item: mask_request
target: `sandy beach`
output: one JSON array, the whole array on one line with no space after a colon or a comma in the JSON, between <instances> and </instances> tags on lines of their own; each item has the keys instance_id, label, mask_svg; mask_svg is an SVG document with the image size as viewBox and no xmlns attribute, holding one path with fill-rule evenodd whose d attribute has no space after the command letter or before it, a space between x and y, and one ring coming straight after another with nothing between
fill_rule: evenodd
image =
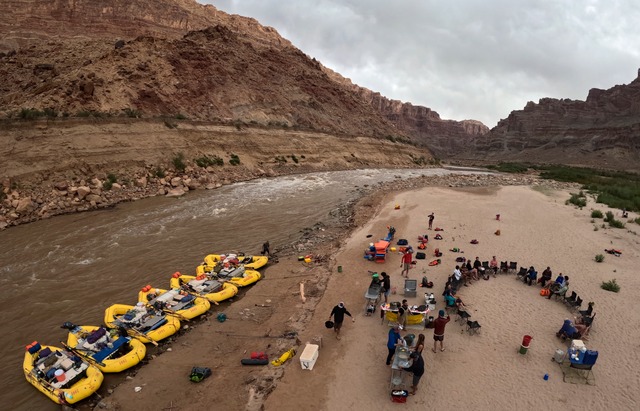
<instances>
[{"instance_id":1,"label":"sandy beach","mask_svg":"<svg viewBox=\"0 0 640 411\"><path fill-rule=\"evenodd\" d=\"M555 276L562 272L570 277L570 291L575 290L585 302L594 301L597 315L586 346L600 353L594 371L595 385L565 383L559 365L550 361L556 349L568 346L554 335L565 319L575 316L563 303L540 297L540 286L528 286L515 279L515 274L501 274L487 281L481 280L461 289L459 295L469 305L472 317L483 326L477 335L469 335L453 316L445 332L445 352L432 353L433 329L407 330L416 335L422 331L426 335L425 372L416 395L407 399L409 409L428 406L437 409L637 409L640 405L640 369L635 366L639 357L640 281L635 271L640 251L637 226L630 222L625 229L601 228L602 220L591 223L590 210L596 208L606 211L607 207L590 200L588 206L581 210L564 204L570 193L523 186L485 188L426 188L387 195L370 220L356 229L344 243L335 258L334 268L341 264L343 273L334 270L309 326L298 336L303 343L321 335L324 342L313 371L302 370L297 357L287 367L283 377L265 403L265 410L285 410L390 409L400 406L391 402L389 396L390 368L385 365L388 326L381 324L379 310L372 318L364 315L364 294L371 278L368 270L385 271L391 275L392 286L402 291L400 256L392 252L382 265L362 259L363 251L370 241L384 237L390 224L397 228L395 239L406 238L416 248L418 235L430 233L426 260L419 260L409 277L420 280L425 274L436 285L430 291L436 295L439 309L444 307L442 290L459 254L446 251L458 246L467 258L479 257L483 262L495 254L499 260L517 261L519 266L535 266L539 274L549 265ZM345 321L340 342L324 326L332 307L343 300L357 322ZM434 227L443 227L442 240L433 240L434 232L427 232L427 214L435 212ZM618 294L600 289L601 283L616 278L622 289ZM523 335L530 335L534 338L526 355L518 354ZM443 252L441 265L429 267L435 246ZM425 289L418 288L417 298L409 298L409 304L423 304ZM604 253L605 247L624 250L621 258ZM603 263L596 263L593 256L603 253L606 257ZM390 301L402 301L403 295L390 295ZM469 244L475 238L480 244ZM501 236L493 235L499 228ZM612 210L619 217L620 210Z\"/></svg>"}]
</instances>

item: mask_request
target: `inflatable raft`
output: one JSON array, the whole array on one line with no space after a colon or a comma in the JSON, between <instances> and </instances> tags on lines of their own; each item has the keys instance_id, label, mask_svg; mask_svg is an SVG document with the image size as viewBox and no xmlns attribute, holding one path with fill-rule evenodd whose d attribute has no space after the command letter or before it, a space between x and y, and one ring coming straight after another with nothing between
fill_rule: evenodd
<instances>
[{"instance_id":1,"label":"inflatable raft","mask_svg":"<svg viewBox=\"0 0 640 411\"><path fill-rule=\"evenodd\" d=\"M233 297L238 293L238 287L229 282L223 282L204 275L195 276L183 275L177 272L172 275L170 283L171 288L179 288L199 297L203 297L211 302L218 303Z\"/></svg>"},{"instance_id":2,"label":"inflatable raft","mask_svg":"<svg viewBox=\"0 0 640 411\"><path fill-rule=\"evenodd\" d=\"M37 341L27 346L23 364L23 370L27 381L57 404L66 405L74 404L90 396L98 390L102 383L104 377L100 370L86 361L70 352L53 346L41 346Z\"/></svg>"},{"instance_id":3,"label":"inflatable raft","mask_svg":"<svg viewBox=\"0 0 640 411\"><path fill-rule=\"evenodd\" d=\"M174 313L180 319L185 319L189 320L199 316L207 312L210 308L211 304L206 298L197 297L177 288L168 290L157 288L152 288L149 284L141 289L138 295L138 301L144 303L157 309L160 309L169 314Z\"/></svg>"},{"instance_id":4,"label":"inflatable raft","mask_svg":"<svg viewBox=\"0 0 640 411\"><path fill-rule=\"evenodd\" d=\"M225 263L229 263L229 265L241 265L248 269L256 270L265 266L269 260L267 256L253 256L241 254L229 254L225 255L211 254L205 257L203 262L197 269L197 274L201 274L213 271L217 265L224 266Z\"/></svg>"},{"instance_id":5,"label":"inflatable raft","mask_svg":"<svg viewBox=\"0 0 640 411\"><path fill-rule=\"evenodd\" d=\"M66 323L61 327L68 329L67 345L75 350L76 354L86 359L97 367L100 371L108 373L115 373L123 371L136 365L146 356L146 347L142 341L134 339L127 335L118 335L118 331L114 329L105 329L104 327L92 326L80 326L70 323Z\"/></svg>"},{"instance_id":6,"label":"inflatable raft","mask_svg":"<svg viewBox=\"0 0 640 411\"><path fill-rule=\"evenodd\" d=\"M162 340L176 333L180 328L180 321L174 316L168 315L163 312L147 306L143 303L139 303L135 306L116 304L111 306L106 309L104 322L108 327L113 328L122 327L126 329L129 335L140 340L144 343L149 343Z\"/></svg>"}]
</instances>

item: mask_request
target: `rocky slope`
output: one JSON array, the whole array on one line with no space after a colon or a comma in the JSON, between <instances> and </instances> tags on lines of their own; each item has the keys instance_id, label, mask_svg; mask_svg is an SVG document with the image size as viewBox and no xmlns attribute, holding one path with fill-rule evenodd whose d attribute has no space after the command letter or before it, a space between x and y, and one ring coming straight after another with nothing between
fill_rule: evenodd
<instances>
[{"instance_id":1,"label":"rocky slope","mask_svg":"<svg viewBox=\"0 0 640 411\"><path fill-rule=\"evenodd\" d=\"M131 2L122 0L101 0L89 1L11 0L11 13L0 15L0 51L11 54L0 59L0 74L9 79L0 90L0 110L5 116L24 108L50 109L71 115L93 111L107 112L111 115L127 110L143 116L180 113L198 119L239 121L300 127L352 135L375 135L388 138L410 139L433 150L442 158L457 150L456 139L466 139L487 130L480 125L470 128L462 122L441 120L435 111L387 99L366 89L359 87L306 56L271 28L262 26L253 19L227 14L211 6L203 6L192 0L164 0ZM129 40L121 49L114 50L113 43L118 37ZM191 30L200 30L181 37Z\"/></svg>"},{"instance_id":2,"label":"rocky slope","mask_svg":"<svg viewBox=\"0 0 640 411\"><path fill-rule=\"evenodd\" d=\"M607 90L590 89L586 101L544 98L537 103L529 102L523 110L514 111L487 134L473 139L470 143L471 150L460 153L457 158L496 161L524 161L536 163L555 163L629 170L640 170L640 69L638 77L629 84L615 86Z\"/></svg>"}]
</instances>

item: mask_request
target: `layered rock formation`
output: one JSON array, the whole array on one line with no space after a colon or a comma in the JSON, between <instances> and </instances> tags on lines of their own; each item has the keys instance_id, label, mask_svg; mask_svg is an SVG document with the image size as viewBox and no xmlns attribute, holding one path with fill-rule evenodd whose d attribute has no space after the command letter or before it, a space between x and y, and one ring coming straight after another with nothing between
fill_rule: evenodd
<instances>
[{"instance_id":1,"label":"layered rock formation","mask_svg":"<svg viewBox=\"0 0 640 411\"><path fill-rule=\"evenodd\" d=\"M369 90L361 88L301 53L272 28L261 26L256 20L224 13L211 6L200 5L193 0L126 1L122 0L77 0L73 2L57 0L11 0L8 9L12 11L0 17L0 52L11 50L11 55L0 61L0 74L8 79L0 90L0 111L8 112L24 108L50 109L70 115L91 111L112 115L127 110L135 115L183 114L193 118L247 122L318 129L329 132L352 135L371 135L413 142L430 148L440 157L446 157L459 150L459 143L487 130L480 124L470 126L462 122L443 120L432 110L387 99ZM113 47L115 39L128 39L117 51ZM180 38L190 30L202 31ZM364 107L362 101L375 110Z\"/></svg>"},{"instance_id":2,"label":"layered rock formation","mask_svg":"<svg viewBox=\"0 0 640 411\"><path fill-rule=\"evenodd\" d=\"M543 98L536 104L530 101L523 110L513 111L508 118L501 120L496 127L483 136L473 139L470 145L472 149L459 154L458 158L499 161L525 161L535 163L553 163L579 165L632 170L640 170L640 69L637 78L627 85L617 85L607 90L591 89L585 101L576 100Z\"/></svg>"}]
</instances>

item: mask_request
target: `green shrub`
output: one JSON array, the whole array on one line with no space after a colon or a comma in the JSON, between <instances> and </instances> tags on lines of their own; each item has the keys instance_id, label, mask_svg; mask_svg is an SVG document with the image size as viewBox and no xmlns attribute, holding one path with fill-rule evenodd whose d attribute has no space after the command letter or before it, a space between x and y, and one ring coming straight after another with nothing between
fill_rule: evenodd
<instances>
[{"instance_id":1,"label":"green shrub","mask_svg":"<svg viewBox=\"0 0 640 411\"><path fill-rule=\"evenodd\" d=\"M231 154L230 158L229 163L230 164L234 166L239 165L241 161L240 162L240 158L235 154Z\"/></svg>"},{"instance_id":2,"label":"green shrub","mask_svg":"<svg viewBox=\"0 0 640 411\"><path fill-rule=\"evenodd\" d=\"M107 176L107 180L112 183L116 183L117 182L117 178L114 174L110 173Z\"/></svg>"},{"instance_id":3,"label":"green shrub","mask_svg":"<svg viewBox=\"0 0 640 411\"><path fill-rule=\"evenodd\" d=\"M80 111L75 115L78 117L90 117L92 113L90 111L82 110L84 111Z\"/></svg>"},{"instance_id":4,"label":"green shrub","mask_svg":"<svg viewBox=\"0 0 640 411\"><path fill-rule=\"evenodd\" d=\"M164 178L166 175L165 171L161 168L158 165L154 171L154 173L155 177L160 178Z\"/></svg>"},{"instance_id":5,"label":"green shrub","mask_svg":"<svg viewBox=\"0 0 640 411\"><path fill-rule=\"evenodd\" d=\"M640 225L640 217L638 217L633 220L635 223Z\"/></svg>"},{"instance_id":6,"label":"green shrub","mask_svg":"<svg viewBox=\"0 0 640 411\"><path fill-rule=\"evenodd\" d=\"M189 118L183 114L179 113L175 115L175 119L180 120L185 120Z\"/></svg>"},{"instance_id":7,"label":"green shrub","mask_svg":"<svg viewBox=\"0 0 640 411\"><path fill-rule=\"evenodd\" d=\"M591 217L594 218L603 218L603 214L602 211L598 210L593 210L591 213Z\"/></svg>"},{"instance_id":8,"label":"green shrub","mask_svg":"<svg viewBox=\"0 0 640 411\"><path fill-rule=\"evenodd\" d=\"M605 217L604 221L609 223L610 226L616 228L624 228L625 224L621 221L615 219L613 214L611 211L607 211L605 215Z\"/></svg>"},{"instance_id":9,"label":"green shrub","mask_svg":"<svg viewBox=\"0 0 640 411\"><path fill-rule=\"evenodd\" d=\"M597 254L595 257L595 261L599 263L604 261L605 257L603 254Z\"/></svg>"},{"instance_id":10,"label":"green shrub","mask_svg":"<svg viewBox=\"0 0 640 411\"><path fill-rule=\"evenodd\" d=\"M36 109L30 108L32 109L22 108L18 114L19 119L31 120L45 115L43 111L40 111Z\"/></svg>"},{"instance_id":11,"label":"green shrub","mask_svg":"<svg viewBox=\"0 0 640 411\"><path fill-rule=\"evenodd\" d=\"M581 208L586 206L587 202L583 192L582 191L578 194L576 194L572 193L570 198L567 202L573 204L576 206Z\"/></svg>"},{"instance_id":12,"label":"green shrub","mask_svg":"<svg viewBox=\"0 0 640 411\"><path fill-rule=\"evenodd\" d=\"M601 288L605 290L610 291L617 293L620 291L620 287L618 283L617 285L616 279L611 280L606 282L602 282L601 287Z\"/></svg>"},{"instance_id":13,"label":"green shrub","mask_svg":"<svg viewBox=\"0 0 640 411\"><path fill-rule=\"evenodd\" d=\"M281 164L286 163L287 163L287 161L286 157L282 156L276 156L275 159L275 161Z\"/></svg>"},{"instance_id":14,"label":"green shrub","mask_svg":"<svg viewBox=\"0 0 640 411\"><path fill-rule=\"evenodd\" d=\"M107 190L111 190L113 183L110 181L108 180L103 182L103 189Z\"/></svg>"},{"instance_id":15,"label":"green shrub","mask_svg":"<svg viewBox=\"0 0 640 411\"><path fill-rule=\"evenodd\" d=\"M58 116L58 112L55 110L51 108L45 108L42 112L44 116L51 118L55 118Z\"/></svg>"},{"instance_id":16,"label":"green shrub","mask_svg":"<svg viewBox=\"0 0 640 411\"><path fill-rule=\"evenodd\" d=\"M598 231L599 230L598 226L594 225L594 231Z\"/></svg>"},{"instance_id":17,"label":"green shrub","mask_svg":"<svg viewBox=\"0 0 640 411\"><path fill-rule=\"evenodd\" d=\"M297 157L296 158L295 154L293 154L290 156L293 162L297 164L298 162L299 164L299 161Z\"/></svg>"},{"instance_id":18,"label":"green shrub","mask_svg":"<svg viewBox=\"0 0 640 411\"><path fill-rule=\"evenodd\" d=\"M183 172L185 171L186 167L186 165L184 161L184 157L183 153L178 153L173 157L172 162L176 170Z\"/></svg>"},{"instance_id":19,"label":"green shrub","mask_svg":"<svg viewBox=\"0 0 640 411\"><path fill-rule=\"evenodd\" d=\"M167 128L171 129L175 129L179 126L175 123L171 123L170 121L166 120L164 120L164 124Z\"/></svg>"},{"instance_id":20,"label":"green shrub","mask_svg":"<svg viewBox=\"0 0 640 411\"><path fill-rule=\"evenodd\" d=\"M141 112L138 110L130 108L125 108L123 110L126 116L130 118L140 118L141 116Z\"/></svg>"},{"instance_id":21,"label":"green shrub","mask_svg":"<svg viewBox=\"0 0 640 411\"><path fill-rule=\"evenodd\" d=\"M205 168L209 166L220 166L224 164L224 160L221 158L217 156L209 156L205 155L203 156L195 159L194 162L200 167Z\"/></svg>"}]
</instances>

